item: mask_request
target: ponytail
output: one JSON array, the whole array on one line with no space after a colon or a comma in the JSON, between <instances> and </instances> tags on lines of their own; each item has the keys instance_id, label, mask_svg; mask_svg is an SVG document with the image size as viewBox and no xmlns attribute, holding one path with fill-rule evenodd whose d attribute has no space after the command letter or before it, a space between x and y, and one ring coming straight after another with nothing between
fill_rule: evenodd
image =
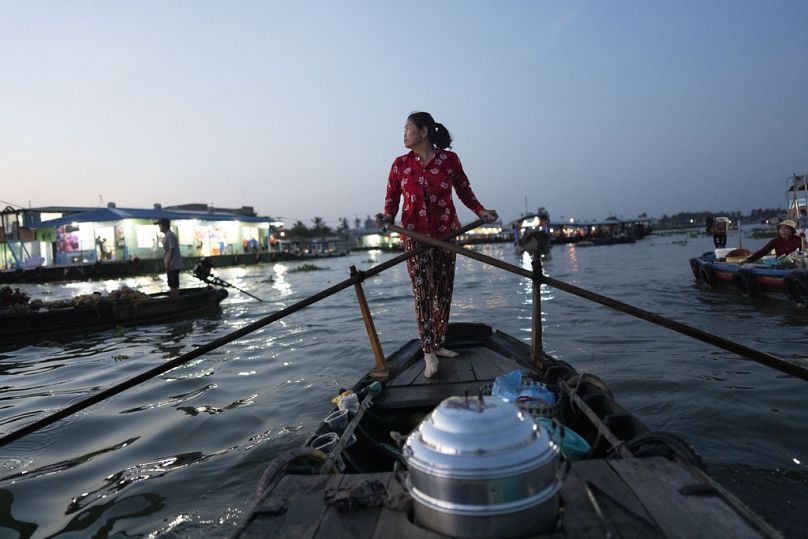
<instances>
[{"instance_id":1,"label":"ponytail","mask_svg":"<svg viewBox=\"0 0 808 539\"><path fill-rule=\"evenodd\" d=\"M409 115L407 119L413 123L419 129L426 127L427 129L430 142L439 149L447 149L451 148L452 138L447 128L442 123L436 123L431 115L426 112L414 112Z\"/></svg>"}]
</instances>

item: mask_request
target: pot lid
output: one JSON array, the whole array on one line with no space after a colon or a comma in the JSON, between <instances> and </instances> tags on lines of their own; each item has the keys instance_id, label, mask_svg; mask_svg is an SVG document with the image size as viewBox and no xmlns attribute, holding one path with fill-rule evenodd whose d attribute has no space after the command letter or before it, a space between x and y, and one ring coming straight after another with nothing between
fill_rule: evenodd
<instances>
[{"instance_id":1,"label":"pot lid","mask_svg":"<svg viewBox=\"0 0 808 539\"><path fill-rule=\"evenodd\" d=\"M512 404L490 396L478 398L450 397L444 400L410 435L405 446L405 453L409 463L417 468L442 468L459 470L503 468L534 466L539 462L556 457L557 448L550 441L545 429L536 425L532 417Z\"/></svg>"}]
</instances>

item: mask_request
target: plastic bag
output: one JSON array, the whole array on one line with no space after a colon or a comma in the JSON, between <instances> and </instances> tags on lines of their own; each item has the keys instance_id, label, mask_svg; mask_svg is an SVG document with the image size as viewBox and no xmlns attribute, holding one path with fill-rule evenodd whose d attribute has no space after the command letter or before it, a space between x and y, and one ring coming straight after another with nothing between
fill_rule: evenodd
<instances>
[{"instance_id":1,"label":"plastic bag","mask_svg":"<svg viewBox=\"0 0 808 539\"><path fill-rule=\"evenodd\" d=\"M514 403L522 390L521 371L517 370L497 377L494 382L492 390L492 396L499 398L507 402Z\"/></svg>"},{"instance_id":2,"label":"plastic bag","mask_svg":"<svg viewBox=\"0 0 808 539\"><path fill-rule=\"evenodd\" d=\"M491 393L494 396L507 402L516 403L535 403L547 406L552 406L556 404L556 395L542 383L528 380L523 382L522 378L522 374L520 370L516 370L511 372L497 377L494 382Z\"/></svg>"}]
</instances>

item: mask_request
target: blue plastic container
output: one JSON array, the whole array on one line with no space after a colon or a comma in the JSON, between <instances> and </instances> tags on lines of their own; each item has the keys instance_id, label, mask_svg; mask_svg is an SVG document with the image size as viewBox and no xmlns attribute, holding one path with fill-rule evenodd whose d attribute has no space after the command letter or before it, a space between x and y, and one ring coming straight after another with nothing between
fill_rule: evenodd
<instances>
[{"instance_id":1,"label":"blue plastic container","mask_svg":"<svg viewBox=\"0 0 808 539\"><path fill-rule=\"evenodd\" d=\"M573 430L565 426L560 426L554 422L551 418L541 417L536 419L537 423L542 426L560 443L560 447L562 454L570 460L579 460L585 458L591 448L589 443Z\"/></svg>"}]
</instances>

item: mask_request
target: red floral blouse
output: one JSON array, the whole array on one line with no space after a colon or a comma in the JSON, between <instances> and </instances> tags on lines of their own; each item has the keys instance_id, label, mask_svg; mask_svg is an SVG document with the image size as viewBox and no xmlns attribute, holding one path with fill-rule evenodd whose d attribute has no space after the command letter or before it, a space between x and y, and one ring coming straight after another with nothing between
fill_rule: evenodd
<instances>
[{"instance_id":1,"label":"red floral blouse","mask_svg":"<svg viewBox=\"0 0 808 539\"><path fill-rule=\"evenodd\" d=\"M389 175L384 209L384 213L395 217L398 211L400 200L403 195L402 227L427 235L439 237L459 228L460 224L455 209L452 198L452 186L457 193L461 201L476 214L484 209L474 194L458 157L455 153L447 150L436 149L433 157L424 169L419 157L412 151L395 159Z\"/></svg>"}]
</instances>

